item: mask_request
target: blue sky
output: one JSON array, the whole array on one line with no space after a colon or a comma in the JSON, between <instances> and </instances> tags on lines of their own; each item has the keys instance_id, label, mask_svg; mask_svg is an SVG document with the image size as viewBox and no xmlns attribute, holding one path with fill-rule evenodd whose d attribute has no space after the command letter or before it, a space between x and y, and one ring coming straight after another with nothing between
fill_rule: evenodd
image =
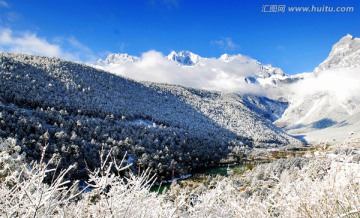
<instances>
[{"instance_id":1,"label":"blue sky","mask_svg":"<svg viewBox=\"0 0 360 218\"><path fill-rule=\"evenodd\" d=\"M99 58L104 58L109 52L126 53L138 56L147 51L154 50L167 54L171 51L189 50L205 57L218 57L224 53L249 55L263 63L270 63L283 69L286 73L291 74L312 70L327 57L332 45L338 41L341 37L349 33L356 37L360 37L360 0L311 0L209 0L205 1L177 0L123 0L113 1L89 0L85 1L75 0L0 0L0 49L4 51L15 51L48 55L83 61L93 61ZM311 6L353 6L355 11L351 13L261 13L262 5Z\"/></svg>"}]
</instances>

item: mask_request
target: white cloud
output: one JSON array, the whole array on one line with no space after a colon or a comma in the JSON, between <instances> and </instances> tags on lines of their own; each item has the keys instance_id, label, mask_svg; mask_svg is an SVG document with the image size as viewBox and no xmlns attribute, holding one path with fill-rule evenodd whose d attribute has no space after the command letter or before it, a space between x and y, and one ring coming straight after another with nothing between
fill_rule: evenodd
<instances>
[{"instance_id":1,"label":"white cloud","mask_svg":"<svg viewBox=\"0 0 360 218\"><path fill-rule=\"evenodd\" d=\"M235 92L256 94L276 98L282 96L292 98L301 99L317 93L329 93L341 103L351 100L357 97L360 92L360 68L346 68L323 71L316 76L312 73L302 74L304 79L294 83L284 84L279 87L274 88L262 89L260 84L246 83L245 78L251 76L256 76L261 70L259 65L256 60L246 56L238 55L234 61L225 61L221 59L213 58L203 59L195 66L181 66L176 62L171 60L167 60L164 55L156 51L150 51L142 54L140 60L134 63L114 64L103 67L106 70L139 81L147 81L174 84L197 88L230 92Z\"/></svg>"},{"instance_id":2,"label":"white cloud","mask_svg":"<svg viewBox=\"0 0 360 218\"><path fill-rule=\"evenodd\" d=\"M8 28L0 28L0 50L10 52L11 52L40 55L62 58L75 61L88 60L92 57L93 52L87 47L80 43L77 39L73 37L67 38L67 45L61 44L65 40L61 40L57 42L50 42L46 39L40 37L35 33L24 31L26 32L15 32ZM67 47L66 49L63 47Z\"/></svg>"},{"instance_id":3,"label":"white cloud","mask_svg":"<svg viewBox=\"0 0 360 218\"><path fill-rule=\"evenodd\" d=\"M299 97L305 97L317 93L328 93L332 96L336 97L339 102L343 102L351 99L360 95L357 94L360 93L360 67L357 68L345 68L333 69L320 72L316 75L314 74L299 82L289 86L289 90Z\"/></svg>"},{"instance_id":4,"label":"white cloud","mask_svg":"<svg viewBox=\"0 0 360 218\"><path fill-rule=\"evenodd\" d=\"M239 47L238 46L230 37L226 37L224 38L223 38L219 40L217 40L211 41L211 44L216 46L223 50L228 51L232 51Z\"/></svg>"},{"instance_id":5,"label":"white cloud","mask_svg":"<svg viewBox=\"0 0 360 218\"><path fill-rule=\"evenodd\" d=\"M257 85L245 83L245 77L253 75L259 71L259 66L254 59L245 56L241 56L241 61L235 61L228 63L220 59L213 58L205 59L195 66L179 66L176 61L168 60L162 53L155 51L150 51L143 53L141 59L135 63L113 64L101 67L102 69L139 81L148 81L181 85L189 87L229 92L258 93L262 92L261 88Z\"/></svg>"},{"instance_id":6,"label":"white cloud","mask_svg":"<svg viewBox=\"0 0 360 218\"><path fill-rule=\"evenodd\" d=\"M12 30L8 29L1 29L0 38L0 46L7 51L23 53L43 55L49 56L60 57L69 56L62 52L60 46L56 45L50 43L44 39L40 38L34 33L25 32L20 34L14 34Z\"/></svg>"}]
</instances>

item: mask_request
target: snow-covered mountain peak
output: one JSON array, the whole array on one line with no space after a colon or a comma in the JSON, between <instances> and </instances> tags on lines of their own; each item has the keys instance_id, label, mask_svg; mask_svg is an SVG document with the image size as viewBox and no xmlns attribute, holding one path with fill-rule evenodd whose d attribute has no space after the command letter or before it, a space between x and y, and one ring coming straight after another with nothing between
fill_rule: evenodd
<instances>
[{"instance_id":1,"label":"snow-covered mountain peak","mask_svg":"<svg viewBox=\"0 0 360 218\"><path fill-rule=\"evenodd\" d=\"M191 66L193 66L200 62L203 58L198 55L193 53L189 51L181 51L177 53L174 51L172 51L167 57L167 59L175 61L182 65Z\"/></svg>"},{"instance_id":2,"label":"snow-covered mountain peak","mask_svg":"<svg viewBox=\"0 0 360 218\"><path fill-rule=\"evenodd\" d=\"M354 39L355 39L351 34L347 34L347 35L341 38L337 44L339 45L340 44L348 44L348 42Z\"/></svg>"},{"instance_id":3,"label":"snow-covered mountain peak","mask_svg":"<svg viewBox=\"0 0 360 218\"><path fill-rule=\"evenodd\" d=\"M268 65L262 65L263 71L263 75L261 75L265 78L266 78L270 77L274 75L282 76L280 77L285 76L285 74L282 69L277 67L274 67L270 64L266 64ZM260 62L259 64L261 64Z\"/></svg>"},{"instance_id":4,"label":"snow-covered mountain peak","mask_svg":"<svg viewBox=\"0 0 360 218\"><path fill-rule=\"evenodd\" d=\"M348 34L342 38L333 46L331 51L329 55L326 60L319 65L319 67L315 69L315 73L325 70L338 68L349 67L353 67L360 66L360 38L354 38L352 35Z\"/></svg>"},{"instance_id":5,"label":"snow-covered mountain peak","mask_svg":"<svg viewBox=\"0 0 360 218\"><path fill-rule=\"evenodd\" d=\"M132 56L126 53L111 53L113 54L109 54L105 60L99 59L97 63L97 64L101 65L116 64L132 63L137 61L140 60L139 57L135 56Z\"/></svg>"}]
</instances>

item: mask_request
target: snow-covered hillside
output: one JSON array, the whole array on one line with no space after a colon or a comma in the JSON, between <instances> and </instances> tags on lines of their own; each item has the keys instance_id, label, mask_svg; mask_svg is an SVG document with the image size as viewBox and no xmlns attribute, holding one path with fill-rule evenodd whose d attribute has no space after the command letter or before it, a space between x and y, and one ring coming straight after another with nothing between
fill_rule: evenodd
<instances>
[{"instance_id":1,"label":"snow-covered hillside","mask_svg":"<svg viewBox=\"0 0 360 218\"><path fill-rule=\"evenodd\" d=\"M278 126L287 128L289 132L301 135L305 135L310 142L323 141L344 140L351 135L351 137L360 137L360 127L359 122L355 119L360 117L360 77L360 39L347 35L334 45L327 59L316 68L313 74L306 77L302 80L290 86L286 87L289 93L292 93L289 98L290 102L289 106L280 119L275 122Z\"/></svg>"},{"instance_id":2,"label":"snow-covered hillside","mask_svg":"<svg viewBox=\"0 0 360 218\"><path fill-rule=\"evenodd\" d=\"M263 114L252 111L246 104L250 97L244 98L239 95L207 91L171 85L148 83L140 83L87 66L57 59L19 54L0 53L0 136L4 138L12 137L20 141L29 159L39 158L43 147L48 144L48 155L55 154L62 158L61 164L66 165L77 162L79 168L73 173L82 174L86 164L91 167L98 165L98 152L101 147L108 149L112 148L115 155L122 157L126 150L139 168L149 166L162 175L170 175L171 162L175 160L177 173L186 173L197 167L216 163L229 154L235 148L251 149L253 147L269 147L301 143L272 124L270 120L264 118Z\"/></svg>"}]
</instances>

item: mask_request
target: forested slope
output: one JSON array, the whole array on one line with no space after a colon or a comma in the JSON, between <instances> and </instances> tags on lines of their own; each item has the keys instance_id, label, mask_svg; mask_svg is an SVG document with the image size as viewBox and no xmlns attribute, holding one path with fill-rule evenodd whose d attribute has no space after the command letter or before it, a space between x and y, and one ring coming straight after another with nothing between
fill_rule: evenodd
<instances>
[{"instance_id":1,"label":"forested slope","mask_svg":"<svg viewBox=\"0 0 360 218\"><path fill-rule=\"evenodd\" d=\"M98 152L101 148L112 149L115 156L122 157L126 151L134 162L137 169L149 166L162 175L170 176L171 161L175 163L176 173L184 174L190 172L193 168L217 162L235 148L245 148L250 149L255 146L267 147L300 143L286 134L262 116L250 110L244 103L241 96L230 94L225 94L162 84L140 83L80 64L53 58L16 54L0 53L0 138L14 137L19 141L29 160L38 159L44 146L48 144L47 152L48 158L55 153L63 167L77 161L77 169L72 175L81 176L86 175L85 168L86 164L91 168L98 165Z\"/></svg>"}]
</instances>

